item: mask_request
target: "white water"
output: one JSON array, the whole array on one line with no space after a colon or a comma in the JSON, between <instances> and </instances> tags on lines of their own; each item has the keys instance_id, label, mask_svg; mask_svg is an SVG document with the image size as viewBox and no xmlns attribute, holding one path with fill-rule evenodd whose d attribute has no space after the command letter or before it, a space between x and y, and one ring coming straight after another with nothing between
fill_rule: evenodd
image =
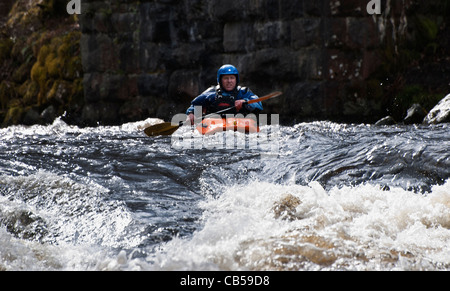
<instances>
[{"instance_id":1,"label":"white water","mask_svg":"<svg viewBox=\"0 0 450 291\"><path fill-rule=\"evenodd\" d=\"M217 199L209 199L203 203L205 227L189 240L176 239L167 245L163 254L158 256L156 266L163 270L332 270L424 270L449 269L450 262L450 184L433 187L432 193L425 195L419 195L398 188L384 191L375 186L365 185L354 187L334 188L329 191L324 190L316 181L307 186L290 185L284 186L255 181L249 185L232 187Z\"/></svg>"},{"instance_id":2,"label":"white water","mask_svg":"<svg viewBox=\"0 0 450 291\"><path fill-rule=\"evenodd\" d=\"M321 123L302 124L281 130L278 159L262 159L257 151L209 150L174 150L168 138L149 139L137 130L158 121L149 120L118 127L76 128L57 120L52 126L11 127L0 131L0 270L450 270L450 183L448 179L449 143L447 127L421 128L379 128Z\"/></svg>"}]
</instances>

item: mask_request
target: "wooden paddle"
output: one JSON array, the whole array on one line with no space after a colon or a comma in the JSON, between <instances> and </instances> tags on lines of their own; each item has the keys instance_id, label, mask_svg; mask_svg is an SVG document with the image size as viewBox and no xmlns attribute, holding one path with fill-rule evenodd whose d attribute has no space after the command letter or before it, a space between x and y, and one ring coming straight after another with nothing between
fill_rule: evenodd
<instances>
[{"instance_id":1,"label":"wooden paddle","mask_svg":"<svg viewBox=\"0 0 450 291\"><path fill-rule=\"evenodd\" d=\"M160 136L171 135L178 129L183 126L185 122L180 122L179 124L175 124L170 122L166 122L158 124L146 128L144 131L147 136L151 137L156 136ZM245 102L245 104L251 104L263 101L280 96L283 92L277 91L259 98L251 100ZM211 116L220 114L228 111L234 108L233 106L217 112L207 115L196 120L202 120Z\"/></svg>"}]
</instances>

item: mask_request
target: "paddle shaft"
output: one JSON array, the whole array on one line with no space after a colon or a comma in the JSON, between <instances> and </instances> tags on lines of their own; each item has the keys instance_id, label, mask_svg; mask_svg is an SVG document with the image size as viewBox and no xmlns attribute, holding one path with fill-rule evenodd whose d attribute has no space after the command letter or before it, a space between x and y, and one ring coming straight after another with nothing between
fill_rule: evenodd
<instances>
[{"instance_id":1,"label":"paddle shaft","mask_svg":"<svg viewBox=\"0 0 450 291\"><path fill-rule=\"evenodd\" d=\"M283 93L279 91L277 91L259 98L250 100L244 102L244 104L252 104L267 100L273 98L280 96ZM206 118L212 117L212 116L221 114L233 109L237 107L236 106L232 106L214 113L194 119L194 121L197 121L202 120ZM184 123L185 122L180 122L180 126L182 126Z\"/></svg>"}]
</instances>

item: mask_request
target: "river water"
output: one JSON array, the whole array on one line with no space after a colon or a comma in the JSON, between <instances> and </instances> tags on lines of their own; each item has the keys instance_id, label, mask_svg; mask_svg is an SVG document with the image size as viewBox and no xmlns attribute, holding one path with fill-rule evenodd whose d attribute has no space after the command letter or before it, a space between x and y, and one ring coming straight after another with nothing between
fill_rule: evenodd
<instances>
[{"instance_id":1,"label":"river water","mask_svg":"<svg viewBox=\"0 0 450 291\"><path fill-rule=\"evenodd\" d=\"M84 128L69 126L58 118L51 126L16 126L0 129L0 270L450 270L450 128L448 124L432 126L393 126L353 125L324 122L301 123L294 126L263 126L260 134L224 133L204 138L184 126L171 137L148 138L141 129L159 121L151 119L119 126Z\"/></svg>"}]
</instances>

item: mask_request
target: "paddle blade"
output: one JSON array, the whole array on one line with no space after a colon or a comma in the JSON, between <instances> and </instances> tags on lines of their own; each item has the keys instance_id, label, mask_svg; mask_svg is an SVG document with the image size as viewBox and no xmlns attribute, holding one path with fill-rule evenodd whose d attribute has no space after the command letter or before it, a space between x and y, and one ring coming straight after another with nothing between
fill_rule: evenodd
<instances>
[{"instance_id":1,"label":"paddle blade","mask_svg":"<svg viewBox=\"0 0 450 291\"><path fill-rule=\"evenodd\" d=\"M165 122L148 127L144 130L145 134L150 137L157 136L171 135L172 134L181 126L179 125L175 125L170 122Z\"/></svg>"}]
</instances>

